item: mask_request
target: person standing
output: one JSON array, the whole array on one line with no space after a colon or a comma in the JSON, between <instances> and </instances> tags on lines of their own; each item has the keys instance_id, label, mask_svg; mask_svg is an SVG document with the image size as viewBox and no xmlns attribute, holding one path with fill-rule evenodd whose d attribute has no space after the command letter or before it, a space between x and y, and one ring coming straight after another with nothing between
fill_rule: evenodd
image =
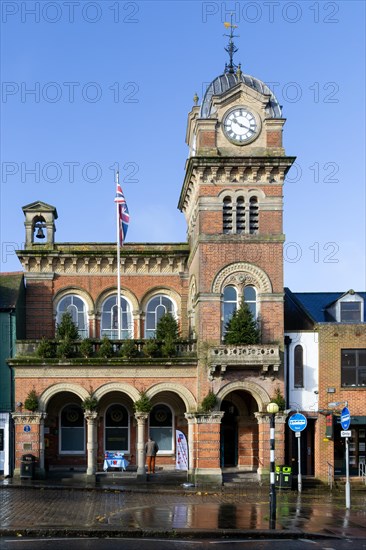
<instances>
[{"instance_id":1,"label":"person standing","mask_svg":"<svg viewBox=\"0 0 366 550\"><path fill-rule=\"evenodd\" d=\"M145 450L147 459L148 474L155 473L155 465L156 455L159 449L159 448L156 442L149 436L148 440L145 446Z\"/></svg>"}]
</instances>

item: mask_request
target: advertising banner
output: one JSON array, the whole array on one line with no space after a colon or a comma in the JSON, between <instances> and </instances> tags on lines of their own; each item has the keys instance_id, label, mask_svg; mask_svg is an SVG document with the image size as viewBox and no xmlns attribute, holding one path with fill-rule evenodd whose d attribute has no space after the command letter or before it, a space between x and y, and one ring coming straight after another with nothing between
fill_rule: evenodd
<instances>
[{"instance_id":1,"label":"advertising banner","mask_svg":"<svg viewBox=\"0 0 366 550\"><path fill-rule=\"evenodd\" d=\"M187 440L185 434L179 430L176 430L176 469L181 470L188 471L188 449Z\"/></svg>"}]
</instances>

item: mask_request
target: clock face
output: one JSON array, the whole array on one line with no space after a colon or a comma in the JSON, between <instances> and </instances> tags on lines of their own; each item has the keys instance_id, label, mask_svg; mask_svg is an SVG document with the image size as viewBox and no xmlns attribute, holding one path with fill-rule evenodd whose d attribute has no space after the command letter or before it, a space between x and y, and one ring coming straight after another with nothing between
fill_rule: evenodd
<instances>
[{"instance_id":1,"label":"clock face","mask_svg":"<svg viewBox=\"0 0 366 550\"><path fill-rule=\"evenodd\" d=\"M246 143L256 136L258 128L257 121L253 114L244 107L238 107L227 114L224 120L223 125L224 131L228 139L238 144Z\"/></svg>"}]
</instances>

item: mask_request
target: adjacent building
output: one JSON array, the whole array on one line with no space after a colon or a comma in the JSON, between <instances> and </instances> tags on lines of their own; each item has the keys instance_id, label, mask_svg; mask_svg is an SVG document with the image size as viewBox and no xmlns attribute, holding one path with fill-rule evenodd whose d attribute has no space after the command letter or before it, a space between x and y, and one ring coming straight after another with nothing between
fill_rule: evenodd
<instances>
[{"instance_id":1,"label":"adjacent building","mask_svg":"<svg viewBox=\"0 0 366 550\"><path fill-rule=\"evenodd\" d=\"M0 352L0 467L0 471L4 476L8 476L12 474L13 462L13 452L14 444L11 414L14 409L14 385L12 372L7 363L8 358L16 356L16 343L17 339L22 339L25 335L25 298L24 275L20 273L4 273L0 274L0 333L1 337Z\"/></svg>"},{"instance_id":2,"label":"adjacent building","mask_svg":"<svg viewBox=\"0 0 366 550\"><path fill-rule=\"evenodd\" d=\"M341 435L340 412L347 405L351 413L350 464L350 475L358 475L365 468L366 456L366 346L365 303L366 293L350 290L344 293L338 292L293 293L286 288L285 313L286 370L288 374L286 382L289 409L298 410L307 416L308 424L302 439L302 463L305 468L305 473L324 479L336 475L345 475L345 440ZM289 429L288 436L287 456L292 460L297 456L294 438Z\"/></svg>"}]
</instances>

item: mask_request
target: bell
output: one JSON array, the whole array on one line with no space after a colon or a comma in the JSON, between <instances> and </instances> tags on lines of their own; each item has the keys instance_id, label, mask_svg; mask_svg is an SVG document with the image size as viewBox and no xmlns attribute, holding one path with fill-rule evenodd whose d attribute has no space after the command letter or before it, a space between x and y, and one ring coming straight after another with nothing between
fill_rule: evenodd
<instances>
[{"instance_id":1,"label":"bell","mask_svg":"<svg viewBox=\"0 0 366 550\"><path fill-rule=\"evenodd\" d=\"M42 227L38 227L37 234L36 233L36 238L40 239L44 239L45 237L45 235L44 235Z\"/></svg>"}]
</instances>

